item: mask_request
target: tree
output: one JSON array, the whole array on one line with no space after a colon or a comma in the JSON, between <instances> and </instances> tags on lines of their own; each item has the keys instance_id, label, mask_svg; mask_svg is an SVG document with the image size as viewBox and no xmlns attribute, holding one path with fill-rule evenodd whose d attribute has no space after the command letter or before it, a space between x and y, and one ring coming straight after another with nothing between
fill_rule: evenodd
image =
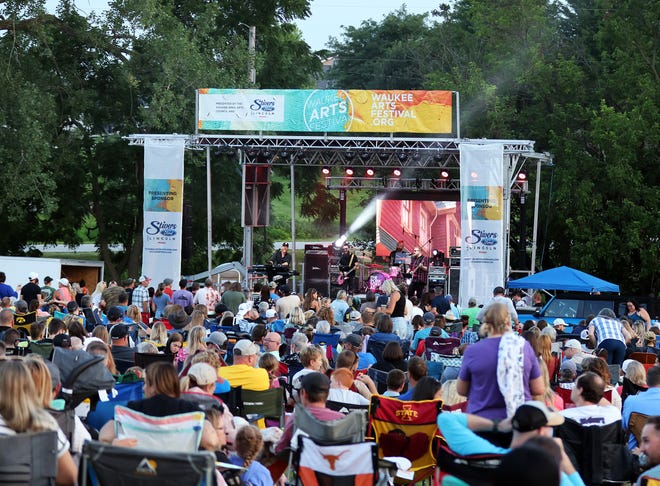
<instances>
[{"instance_id":1,"label":"tree","mask_svg":"<svg viewBox=\"0 0 660 486\"><path fill-rule=\"evenodd\" d=\"M17 209L0 213L0 221L26 228L22 232L0 238L0 252L20 251L28 241L76 244L86 237L95 239L110 278L139 273L141 253L142 150L130 146L120 137L132 133L190 133L193 127L196 87L247 87L247 43L237 35L241 23L254 21L261 29L262 45L297 45L297 64L282 66L283 77L272 59L280 53L263 49L257 61L270 68L270 75L285 82L307 82L319 62L301 43L287 22L309 13L308 0L282 0L265 2L223 1L199 2L171 0L155 1L115 0L103 17L80 15L69 0L61 0L55 16L45 12L41 1L28 2L0 1L0 47L7 86L0 95L5 120L0 136L4 143L0 151L0 162L8 175L13 176L5 201ZM240 240L240 174L235 157L219 157L215 163L214 192L216 204L227 211L214 211L216 239L234 245ZM205 176L203 155L193 151L186 155L185 194L200 208ZM206 211L194 211L195 246L205 253ZM120 252L110 250L115 243L124 246Z\"/></svg>"}]
</instances>

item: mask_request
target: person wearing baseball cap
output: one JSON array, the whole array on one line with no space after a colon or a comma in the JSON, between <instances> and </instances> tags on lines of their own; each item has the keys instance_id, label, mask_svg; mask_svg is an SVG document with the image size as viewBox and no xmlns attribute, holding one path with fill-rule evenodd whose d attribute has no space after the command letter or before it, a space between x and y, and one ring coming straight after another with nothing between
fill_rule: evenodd
<instances>
[{"instance_id":1,"label":"person wearing baseball cap","mask_svg":"<svg viewBox=\"0 0 660 486\"><path fill-rule=\"evenodd\" d=\"M552 427L558 426L564 423L564 417L539 401L528 401L519 406L512 417L501 421L464 413L442 413L438 415L437 424L450 449L458 455L487 454L507 454L513 450L522 446L531 438L539 436L552 437ZM561 445L562 452L561 471L561 486L570 486L585 485ZM487 432L504 434L512 432L512 437L509 447L499 447L479 436L476 432Z\"/></svg>"},{"instance_id":2,"label":"person wearing baseball cap","mask_svg":"<svg viewBox=\"0 0 660 486\"><path fill-rule=\"evenodd\" d=\"M359 358L357 370L365 370L378 361L372 353L362 352L362 337L354 332L346 336L341 342L342 350L349 350L354 352Z\"/></svg>"},{"instance_id":3,"label":"person wearing baseball cap","mask_svg":"<svg viewBox=\"0 0 660 486\"><path fill-rule=\"evenodd\" d=\"M436 315L432 312L425 312L422 317L424 325L424 327L418 331L415 335L411 345L411 352L416 353L420 342L424 342L425 338L429 337L432 329L435 323Z\"/></svg>"},{"instance_id":4,"label":"person wearing baseball cap","mask_svg":"<svg viewBox=\"0 0 660 486\"><path fill-rule=\"evenodd\" d=\"M586 358L590 357L591 355L584 352L581 343L576 339L570 339L565 342L562 348L564 351L564 355L565 359L570 359L577 365L578 371L582 371L582 361Z\"/></svg>"},{"instance_id":5,"label":"person wearing baseball cap","mask_svg":"<svg viewBox=\"0 0 660 486\"><path fill-rule=\"evenodd\" d=\"M20 288L20 298L25 301L29 304L34 300L38 300L40 306L42 303L42 299L41 288L38 284L39 275L35 272L31 272L28 276L29 282Z\"/></svg>"},{"instance_id":6,"label":"person wearing baseball cap","mask_svg":"<svg viewBox=\"0 0 660 486\"><path fill-rule=\"evenodd\" d=\"M143 323L148 324L150 316L150 311L149 307L150 299L148 287L151 281L149 277L145 275L143 275L138 278L139 285L133 290L132 295L131 303L139 308L141 313L141 319Z\"/></svg>"},{"instance_id":7,"label":"person wearing baseball cap","mask_svg":"<svg viewBox=\"0 0 660 486\"><path fill-rule=\"evenodd\" d=\"M562 318L555 318L553 322L553 327L556 331L556 335L559 336L569 334L565 331L566 323Z\"/></svg>"},{"instance_id":8,"label":"person wearing baseball cap","mask_svg":"<svg viewBox=\"0 0 660 486\"><path fill-rule=\"evenodd\" d=\"M330 380L325 374L318 372L311 372L302 377L299 393L301 405L312 415L320 421L327 421L338 420L345 417L342 413L332 410L326 407L326 403L330 392ZM293 417L287 423L280 439L275 448L275 453L277 454L291 447L291 442L293 435L293 426L294 422ZM293 413L299 413L297 410Z\"/></svg>"},{"instance_id":9,"label":"person wearing baseball cap","mask_svg":"<svg viewBox=\"0 0 660 486\"><path fill-rule=\"evenodd\" d=\"M117 368L120 373L124 373L126 370L134 365L135 357L135 350L129 346L129 328L126 324L118 323L113 326L110 330L111 346L111 352Z\"/></svg>"},{"instance_id":10,"label":"person wearing baseball cap","mask_svg":"<svg viewBox=\"0 0 660 486\"><path fill-rule=\"evenodd\" d=\"M266 370L262 368L254 368L258 361L259 348L251 341L247 339L242 339L237 341L233 348L233 365L219 368L219 375L230 383L232 387L236 387L240 386L247 390L259 391L268 390L270 383Z\"/></svg>"}]
</instances>

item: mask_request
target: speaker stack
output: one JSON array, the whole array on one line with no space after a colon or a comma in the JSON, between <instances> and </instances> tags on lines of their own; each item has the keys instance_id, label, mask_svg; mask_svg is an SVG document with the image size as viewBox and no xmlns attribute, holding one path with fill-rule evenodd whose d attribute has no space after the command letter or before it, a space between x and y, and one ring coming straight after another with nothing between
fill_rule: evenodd
<instances>
[{"instance_id":1,"label":"speaker stack","mask_svg":"<svg viewBox=\"0 0 660 486\"><path fill-rule=\"evenodd\" d=\"M320 295L326 296L330 295L329 251L327 246L309 244L305 246L305 255L303 269L303 291L306 293L309 288L313 288L317 289Z\"/></svg>"},{"instance_id":2,"label":"speaker stack","mask_svg":"<svg viewBox=\"0 0 660 486\"><path fill-rule=\"evenodd\" d=\"M460 246L451 246L449 253L449 264L448 287L448 293L452 295L454 302L458 302L459 297L460 279L460 270L461 248Z\"/></svg>"}]
</instances>

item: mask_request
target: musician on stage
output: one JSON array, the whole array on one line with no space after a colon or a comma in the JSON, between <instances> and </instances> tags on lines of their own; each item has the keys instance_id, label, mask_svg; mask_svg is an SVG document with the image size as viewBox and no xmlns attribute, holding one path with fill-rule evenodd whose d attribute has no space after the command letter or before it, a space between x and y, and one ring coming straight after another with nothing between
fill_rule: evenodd
<instances>
[{"instance_id":1,"label":"musician on stage","mask_svg":"<svg viewBox=\"0 0 660 486\"><path fill-rule=\"evenodd\" d=\"M409 288L408 297L416 295L420 300L422 296L427 283L429 261L427 257L423 255L420 247L416 245L412 256L410 273L412 274L412 281Z\"/></svg>"},{"instance_id":2,"label":"musician on stage","mask_svg":"<svg viewBox=\"0 0 660 486\"><path fill-rule=\"evenodd\" d=\"M269 281L273 281L275 274L283 273L287 275L283 280L278 282L279 284L286 283L286 279L288 279L292 258L291 254L288 253L289 247L289 243L284 242L279 250L276 251L268 262L269 266L267 272Z\"/></svg>"},{"instance_id":3,"label":"musician on stage","mask_svg":"<svg viewBox=\"0 0 660 486\"><path fill-rule=\"evenodd\" d=\"M342 253L338 265L340 272L338 282L348 293L352 293L355 289L355 284L359 262L355 254L350 249L349 244L343 244Z\"/></svg>"},{"instance_id":4,"label":"musician on stage","mask_svg":"<svg viewBox=\"0 0 660 486\"><path fill-rule=\"evenodd\" d=\"M390 251L389 261L389 265L392 266L398 265L399 264L395 262L397 253L401 253L405 252L404 245L404 240L399 240L396 247L391 253Z\"/></svg>"}]
</instances>

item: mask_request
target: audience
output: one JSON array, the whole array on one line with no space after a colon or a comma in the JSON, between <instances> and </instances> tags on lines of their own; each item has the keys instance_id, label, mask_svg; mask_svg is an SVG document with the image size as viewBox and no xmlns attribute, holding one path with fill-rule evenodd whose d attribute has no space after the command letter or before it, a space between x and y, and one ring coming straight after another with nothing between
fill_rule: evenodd
<instances>
[{"instance_id":1,"label":"audience","mask_svg":"<svg viewBox=\"0 0 660 486\"><path fill-rule=\"evenodd\" d=\"M148 330L139 330L130 322L146 318L138 308L126 310L130 297L122 287L99 285L96 294L79 300L110 324L84 327L77 316L79 310L73 300L61 304L65 319L41 318L28 329L31 342L83 350L105 359L104 364L119 382L108 398L112 402L125 385L144 392L142 399L123 399L129 408L156 417L201 410L206 414L200 448L214 452L218 460L242 467L231 481L262 485L275 483L266 467L271 442L277 455L291 448L295 415L305 408L319 421L334 421L345 416L326 407L345 410L368 405L377 388L366 370L372 368L388 375L376 374L383 395L410 402L443 399L443 410L436 422L450 448L458 454L491 453L504 455L494 484L581 485L582 481L564 451L561 441L549 439L551 428L569 418L584 426L604 426L620 421L627 430L633 412L651 417L638 445L632 433L628 445L632 452L646 454L647 475L660 476L660 435L657 417L660 413L660 366L650 367L647 379L643 364L627 359L622 366L623 416L619 410L622 399L611 383L606 359L618 361L620 346L606 332L613 313L603 310L596 319L586 321L580 330L591 328L593 337L604 346L603 360L586 352L578 339L568 339L563 347L554 340L565 335L565 321L526 321L522 339L511 325L516 318L510 299L496 288L493 299L480 309L472 298L466 313L453 306L456 319L461 314L462 328L451 333L461 339L463 355L442 356L442 366L414 353L427 336L443 337L445 307L450 311L453 299L440 293L423 295L419 307L410 312L405 286L391 287L385 296L367 295L367 304L360 306L359 299L340 290L334 302L310 288L302 308L299 297L286 285L280 285L277 297L264 285L258 301L236 284L225 283L221 294L205 304L203 292L189 292L187 280L171 301L186 301L186 307L170 304L165 281L148 304L156 318ZM33 348L14 348L18 336L10 299L0 308L0 428L20 433L38 429L12 418L12 410L20 407L44 429L61 430L41 414L61 405L58 367L38 356L9 361L2 354L24 354ZM231 415L229 409L217 396L237 387L258 391L283 386L290 415L283 430L262 431ZM84 428L77 420L75 437L58 445L58 484L74 484L76 476L76 455L80 453ZM652 351L654 335L644 335L646 330L621 326L623 337L627 328L635 338L628 349ZM100 441L133 448L135 439L117 438L113 420L98 431ZM168 362L152 363L144 373L134 367L135 352L166 355ZM341 352L328 343L327 349L309 343L315 334L341 333ZM5 379L28 370L32 387L28 392ZM459 376L441 386L439 365ZM470 330L471 318L482 316L482 336ZM510 446L504 449L473 433L501 442ZM252 340L242 339L238 329L252 333ZM234 329L225 333L212 327L220 324ZM16 302L18 315L26 311L24 303ZM5 397L17 395L17 403L9 403ZM423 404L403 404L407 411ZM187 304L188 293L198 305ZM215 318L207 319L208 310L215 311ZM131 382L144 377L144 386ZM570 408L564 407L559 390Z\"/></svg>"}]
</instances>

